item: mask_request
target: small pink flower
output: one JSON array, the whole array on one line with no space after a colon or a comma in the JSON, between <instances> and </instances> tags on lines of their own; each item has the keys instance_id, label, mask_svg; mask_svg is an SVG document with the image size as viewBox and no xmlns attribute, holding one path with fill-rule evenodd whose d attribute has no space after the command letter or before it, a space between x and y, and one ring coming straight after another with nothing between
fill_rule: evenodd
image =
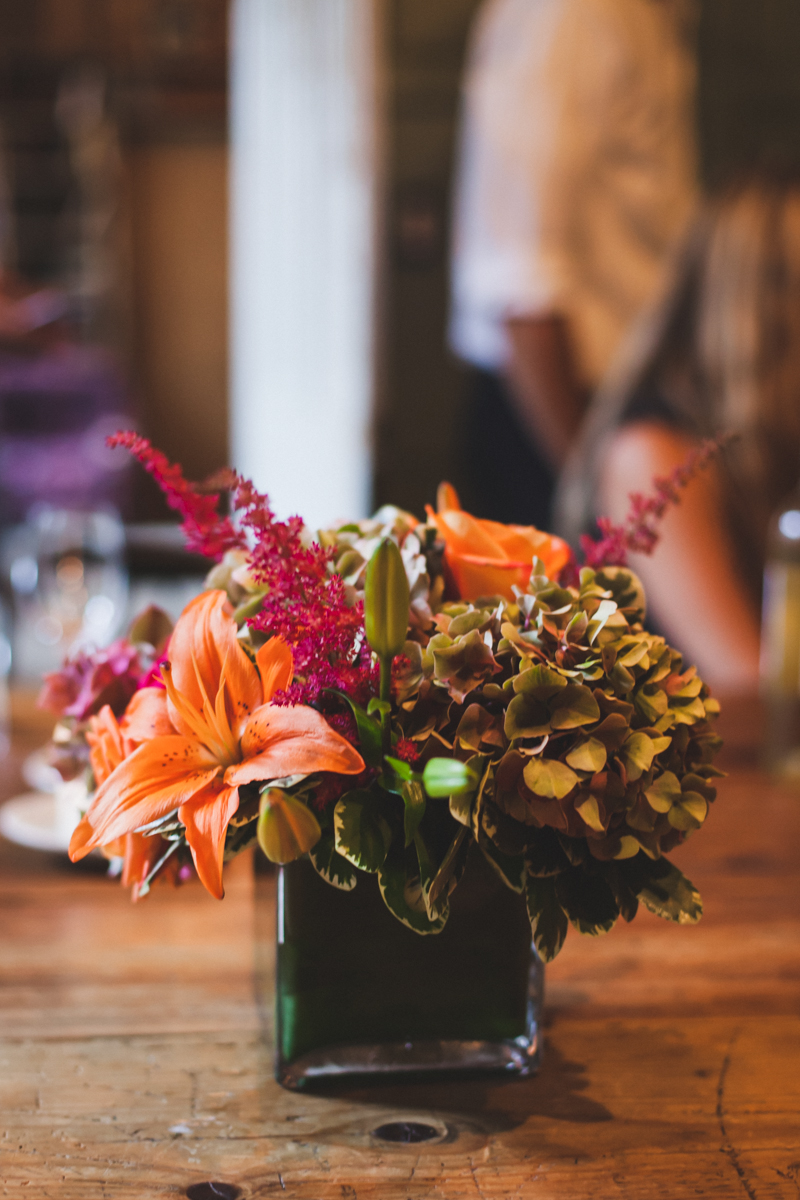
<instances>
[{"instance_id":1,"label":"small pink flower","mask_svg":"<svg viewBox=\"0 0 800 1200\"><path fill-rule=\"evenodd\" d=\"M108 705L116 716L121 716L138 687L142 669L136 649L124 639L120 639L107 648L90 653L80 651L66 661L59 671L45 675L43 688L38 699L38 706L60 716L73 717L81 722L98 713L103 706Z\"/></svg>"}]
</instances>

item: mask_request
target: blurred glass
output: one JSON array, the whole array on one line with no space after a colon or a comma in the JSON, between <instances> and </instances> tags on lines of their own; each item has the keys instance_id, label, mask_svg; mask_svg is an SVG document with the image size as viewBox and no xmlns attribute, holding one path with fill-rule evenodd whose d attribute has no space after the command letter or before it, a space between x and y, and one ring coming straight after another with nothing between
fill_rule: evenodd
<instances>
[{"instance_id":1,"label":"blurred glass","mask_svg":"<svg viewBox=\"0 0 800 1200\"><path fill-rule=\"evenodd\" d=\"M108 645L121 630L127 611L128 577L124 562L125 532L118 514L112 509L81 511L40 506L32 510L26 523L9 531L3 542L3 559L14 602L13 650L15 678L36 682L43 672L55 669L68 653Z\"/></svg>"},{"instance_id":2,"label":"blurred glass","mask_svg":"<svg viewBox=\"0 0 800 1200\"><path fill-rule=\"evenodd\" d=\"M775 773L800 778L800 489L799 487L773 515L770 526L763 594L761 650L761 688L767 711L765 746L766 763Z\"/></svg>"},{"instance_id":3,"label":"blurred glass","mask_svg":"<svg viewBox=\"0 0 800 1200\"><path fill-rule=\"evenodd\" d=\"M9 679L12 662L12 655L10 635L10 620L6 606L0 600L0 758L6 755L10 745L10 712Z\"/></svg>"}]
</instances>

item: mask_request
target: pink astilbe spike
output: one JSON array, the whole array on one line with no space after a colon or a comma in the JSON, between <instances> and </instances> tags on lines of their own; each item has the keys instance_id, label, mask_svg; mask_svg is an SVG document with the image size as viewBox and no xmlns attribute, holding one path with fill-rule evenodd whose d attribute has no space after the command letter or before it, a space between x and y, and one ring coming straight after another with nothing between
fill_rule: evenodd
<instances>
[{"instance_id":1,"label":"pink astilbe spike","mask_svg":"<svg viewBox=\"0 0 800 1200\"><path fill-rule=\"evenodd\" d=\"M667 476L653 479L654 492L647 497L639 493L630 493L630 509L624 522L616 526L608 517L599 517L596 522L600 533L598 539L583 534L580 540L586 565L596 570L609 565L626 565L628 553L652 553L661 536L658 526L669 508L678 504L685 488L719 453L730 438L707 439Z\"/></svg>"},{"instance_id":2,"label":"pink astilbe spike","mask_svg":"<svg viewBox=\"0 0 800 1200\"><path fill-rule=\"evenodd\" d=\"M310 703L324 710L331 705L325 694L327 689L341 690L363 705L377 692L377 670L364 637L363 605L349 601L342 579L330 570L332 552L304 539L304 524L297 515L280 522L271 508L268 497L257 491L252 483L227 470L217 474L204 489L186 481L179 466L171 463L144 438L132 432L121 432L108 439L108 445L126 447L158 482L170 506L181 514L188 548L218 561L229 548L246 548L252 543L249 568L256 581L267 589L260 612L248 622L253 630L283 637L292 648L296 679L287 691L274 696L275 704ZM220 492L230 492L238 524L218 514Z\"/></svg>"},{"instance_id":3,"label":"pink astilbe spike","mask_svg":"<svg viewBox=\"0 0 800 1200\"><path fill-rule=\"evenodd\" d=\"M153 448L149 440L131 431L120 431L106 439L109 446L127 448L159 485L169 506L181 515L188 550L219 561L228 549L245 547L246 540L242 532L236 529L228 518L220 516L218 510L220 493L203 493L193 484L186 481L179 465L171 463L164 454Z\"/></svg>"}]
</instances>

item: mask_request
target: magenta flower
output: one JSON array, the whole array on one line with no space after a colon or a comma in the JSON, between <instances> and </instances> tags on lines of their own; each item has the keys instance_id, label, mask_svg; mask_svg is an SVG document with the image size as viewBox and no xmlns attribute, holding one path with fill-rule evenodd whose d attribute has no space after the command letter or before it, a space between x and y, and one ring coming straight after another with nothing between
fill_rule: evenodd
<instances>
[{"instance_id":1,"label":"magenta flower","mask_svg":"<svg viewBox=\"0 0 800 1200\"><path fill-rule=\"evenodd\" d=\"M43 688L38 699L38 706L59 716L76 718L80 722L97 713L104 705L108 705L116 716L121 716L139 685L142 669L136 649L122 637L105 649L89 653L79 651L65 662L61 669L45 676Z\"/></svg>"}]
</instances>

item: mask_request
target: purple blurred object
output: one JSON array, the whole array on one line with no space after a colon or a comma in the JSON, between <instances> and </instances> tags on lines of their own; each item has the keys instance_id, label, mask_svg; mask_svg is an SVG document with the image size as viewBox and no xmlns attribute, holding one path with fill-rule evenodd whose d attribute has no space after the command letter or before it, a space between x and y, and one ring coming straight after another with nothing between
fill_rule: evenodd
<instances>
[{"instance_id":1,"label":"purple blurred object","mask_svg":"<svg viewBox=\"0 0 800 1200\"><path fill-rule=\"evenodd\" d=\"M109 705L117 718L122 715L129 701L137 689L141 667L136 649L122 637L105 649L87 653L81 650L66 660L60 670L46 674L37 706L61 716L74 717L81 722L99 712L104 705Z\"/></svg>"},{"instance_id":2,"label":"purple blurred object","mask_svg":"<svg viewBox=\"0 0 800 1200\"><path fill-rule=\"evenodd\" d=\"M130 407L124 384L111 357L98 349L65 345L36 357L0 354L0 521L4 524L22 519L33 505L40 503L67 508L92 508L104 502L124 507L128 466L125 456L116 455L105 446L105 436L131 424Z\"/></svg>"}]
</instances>

